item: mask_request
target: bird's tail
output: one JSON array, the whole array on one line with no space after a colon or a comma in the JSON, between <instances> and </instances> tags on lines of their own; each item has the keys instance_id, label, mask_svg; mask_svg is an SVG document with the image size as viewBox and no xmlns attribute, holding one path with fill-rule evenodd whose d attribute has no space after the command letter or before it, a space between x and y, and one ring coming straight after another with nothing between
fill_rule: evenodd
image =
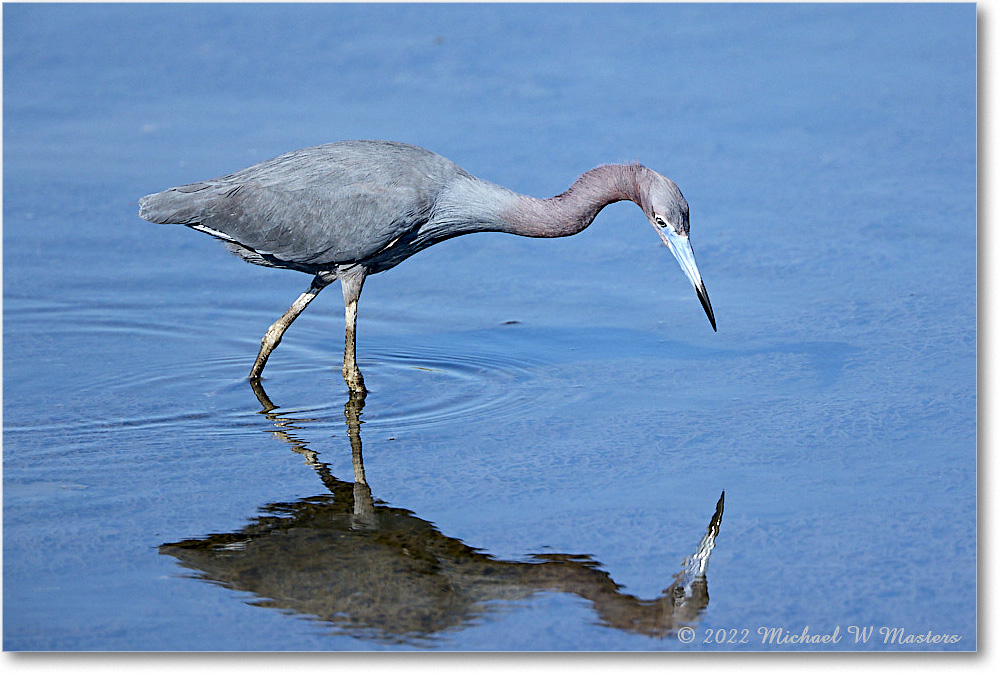
<instances>
[{"instance_id":1,"label":"bird's tail","mask_svg":"<svg viewBox=\"0 0 1000 675\"><path fill-rule=\"evenodd\" d=\"M215 197L209 184L201 183L196 183L145 196L139 199L139 216L148 221L160 224L179 224L190 225L200 222L204 216L206 204Z\"/></svg>"}]
</instances>

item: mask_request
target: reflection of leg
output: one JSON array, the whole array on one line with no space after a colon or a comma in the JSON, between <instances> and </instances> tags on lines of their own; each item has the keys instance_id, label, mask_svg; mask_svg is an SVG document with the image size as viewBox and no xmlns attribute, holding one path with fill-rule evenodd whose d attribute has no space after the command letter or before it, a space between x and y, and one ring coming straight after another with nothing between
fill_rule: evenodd
<instances>
[{"instance_id":1,"label":"reflection of leg","mask_svg":"<svg viewBox=\"0 0 1000 675\"><path fill-rule=\"evenodd\" d=\"M362 443L360 433L361 422L360 415L365 403L365 394L352 391L349 399L345 406L345 416L347 421L348 433L352 450L352 461L354 472L355 483L366 484L362 453Z\"/></svg>"},{"instance_id":2,"label":"reflection of leg","mask_svg":"<svg viewBox=\"0 0 1000 675\"><path fill-rule=\"evenodd\" d=\"M343 369L343 376L351 391L363 394L366 390L361 372L357 364L356 353L357 302L361 292L365 277L364 271L359 271L352 274L345 273L341 275L341 281L345 304L346 333Z\"/></svg>"},{"instance_id":3,"label":"reflection of leg","mask_svg":"<svg viewBox=\"0 0 1000 675\"><path fill-rule=\"evenodd\" d=\"M250 383L252 389L257 399L262 406L262 413L269 413L277 407L269 398L259 379L251 378Z\"/></svg>"},{"instance_id":4,"label":"reflection of leg","mask_svg":"<svg viewBox=\"0 0 1000 675\"><path fill-rule=\"evenodd\" d=\"M262 340L259 353L249 376L251 380L259 379L270 354L280 342L285 331L298 316L329 282L322 281L318 275L312 282L310 288L297 299L281 318L269 327Z\"/></svg>"},{"instance_id":5,"label":"reflection of leg","mask_svg":"<svg viewBox=\"0 0 1000 675\"><path fill-rule=\"evenodd\" d=\"M365 400L364 392L351 391L348 401L345 405L345 415L352 452L352 460L355 481L353 487L355 524L369 528L375 527L375 512L373 499L370 488L367 484L363 465L362 444L360 432L361 426L360 416L364 406Z\"/></svg>"}]
</instances>

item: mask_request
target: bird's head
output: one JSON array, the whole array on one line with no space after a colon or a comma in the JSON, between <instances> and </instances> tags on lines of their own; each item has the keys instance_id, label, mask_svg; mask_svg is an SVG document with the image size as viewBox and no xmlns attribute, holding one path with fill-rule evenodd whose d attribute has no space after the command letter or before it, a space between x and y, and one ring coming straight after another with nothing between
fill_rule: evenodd
<instances>
[{"instance_id":1,"label":"bird's head","mask_svg":"<svg viewBox=\"0 0 1000 675\"><path fill-rule=\"evenodd\" d=\"M693 286L714 330L717 330L714 315L705 286L697 267L689 238L689 206L675 182L647 168L639 185L642 199L640 205L652 225L674 256Z\"/></svg>"}]
</instances>

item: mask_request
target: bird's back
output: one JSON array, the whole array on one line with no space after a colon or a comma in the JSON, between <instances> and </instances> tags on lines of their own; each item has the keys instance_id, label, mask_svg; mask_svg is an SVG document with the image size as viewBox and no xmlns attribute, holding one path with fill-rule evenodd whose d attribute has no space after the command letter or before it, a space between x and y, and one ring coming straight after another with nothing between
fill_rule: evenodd
<instances>
[{"instance_id":1,"label":"bird's back","mask_svg":"<svg viewBox=\"0 0 1000 675\"><path fill-rule=\"evenodd\" d=\"M183 224L215 235L253 262L314 272L337 264L361 261L375 254L399 236L421 226L431 216L437 197L456 177L469 175L451 161L416 146L386 141L345 141L290 152L222 177L172 188L140 199L140 216L152 222Z\"/></svg>"}]
</instances>

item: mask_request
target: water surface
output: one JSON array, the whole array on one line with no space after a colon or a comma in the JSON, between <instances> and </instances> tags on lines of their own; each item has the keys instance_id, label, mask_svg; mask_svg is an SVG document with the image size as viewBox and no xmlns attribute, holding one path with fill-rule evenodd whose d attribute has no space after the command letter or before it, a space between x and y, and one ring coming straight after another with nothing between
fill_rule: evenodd
<instances>
[{"instance_id":1,"label":"water surface","mask_svg":"<svg viewBox=\"0 0 1000 675\"><path fill-rule=\"evenodd\" d=\"M5 5L4 14L3 372L4 648L10 650L701 650L746 649L972 650L976 648L976 402L975 9L973 5L775 6L457 6ZM344 314L335 285L297 321L267 365L263 396L245 380L263 332L309 283L304 274L246 266L207 237L178 226L154 226L136 217L138 196L231 171L288 150L346 138L390 138L429 147L486 179L538 196L554 195L594 164L637 160L675 179L691 204L692 239L720 327L713 334L689 285L636 206L616 203L580 235L549 242L485 233L449 240L368 281L360 304L359 362L371 391L362 408L350 399L339 373ZM835 644L764 643L759 629L801 634L840 634ZM953 642L886 644L882 628L904 635L958 636ZM873 629L870 640L855 641L849 627Z\"/></svg>"}]
</instances>

